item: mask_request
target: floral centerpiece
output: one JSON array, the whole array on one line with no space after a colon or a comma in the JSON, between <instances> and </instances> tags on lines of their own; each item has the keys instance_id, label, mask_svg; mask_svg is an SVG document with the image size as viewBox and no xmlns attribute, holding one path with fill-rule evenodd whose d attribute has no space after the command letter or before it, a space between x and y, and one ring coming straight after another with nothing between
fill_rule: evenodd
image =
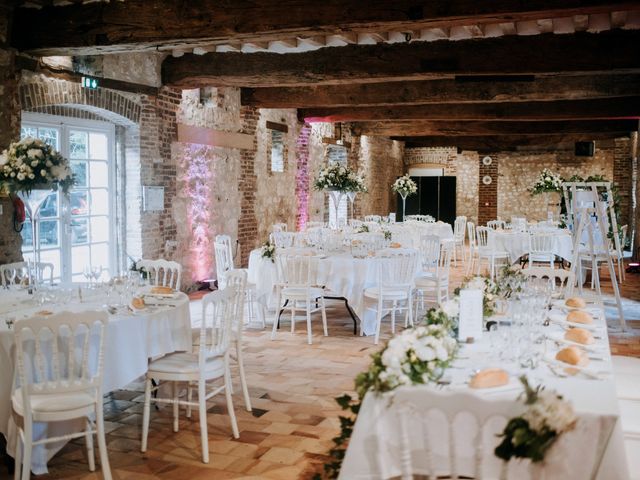
<instances>
[{"instance_id":1,"label":"floral centerpiece","mask_svg":"<svg viewBox=\"0 0 640 480\"><path fill-rule=\"evenodd\" d=\"M503 439L494 452L497 457L507 461L514 457L519 458L529 458L533 463L543 461L546 453L561 434L573 429L576 423L576 415L570 403L553 391L545 390L540 386L533 389L523 375L520 379L525 389L525 399L526 411L520 416L510 419L501 435Z\"/></svg>"},{"instance_id":2,"label":"floral centerpiece","mask_svg":"<svg viewBox=\"0 0 640 480\"><path fill-rule=\"evenodd\" d=\"M139 265L140 260L136 261L130 255L129 258L132 262L131 266L130 266L129 270L133 272L137 272L143 279L147 279L149 274L149 273L144 267Z\"/></svg>"},{"instance_id":3,"label":"floral centerpiece","mask_svg":"<svg viewBox=\"0 0 640 480\"><path fill-rule=\"evenodd\" d=\"M417 184L410 178L408 174L405 175L397 179L392 185L392 190L397 193L404 197L412 195L417 192Z\"/></svg>"},{"instance_id":4,"label":"floral centerpiece","mask_svg":"<svg viewBox=\"0 0 640 480\"><path fill-rule=\"evenodd\" d=\"M53 189L57 186L66 194L74 183L74 178L67 159L49 145L38 139L26 138L20 141L12 143L9 147L0 154L0 190L6 190L10 193L24 192L28 194L34 189L44 187L48 189Z\"/></svg>"},{"instance_id":5,"label":"floral centerpiece","mask_svg":"<svg viewBox=\"0 0 640 480\"><path fill-rule=\"evenodd\" d=\"M276 246L268 240L262 245L261 250L261 257L263 258L270 259L273 263L275 260Z\"/></svg>"},{"instance_id":6,"label":"floral centerpiece","mask_svg":"<svg viewBox=\"0 0 640 480\"><path fill-rule=\"evenodd\" d=\"M483 291L483 315L485 318L492 316L495 312L496 308L496 304L495 302L498 291L497 286L490 278L481 276L476 276L470 277L464 279L459 287L454 290L454 295L458 296L460 294L460 290L465 289L475 289Z\"/></svg>"},{"instance_id":7,"label":"floral centerpiece","mask_svg":"<svg viewBox=\"0 0 640 480\"><path fill-rule=\"evenodd\" d=\"M330 163L320 170L314 181L314 188L317 190L332 190L346 192L366 192L365 180L362 174L353 171L344 165L336 163Z\"/></svg>"},{"instance_id":8,"label":"floral centerpiece","mask_svg":"<svg viewBox=\"0 0 640 480\"><path fill-rule=\"evenodd\" d=\"M538 178L534 184L529 190L532 195L550 192L560 192L562 189L563 178L558 174L553 172L545 167L540 173Z\"/></svg>"},{"instance_id":9,"label":"floral centerpiece","mask_svg":"<svg viewBox=\"0 0 640 480\"><path fill-rule=\"evenodd\" d=\"M369 227L365 224L361 224L356 231L356 233L369 233L370 231Z\"/></svg>"},{"instance_id":10,"label":"floral centerpiece","mask_svg":"<svg viewBox=\"0 0 640 480\"><path fill-rule=\"evenodd\" d=\"M382 350L372 355L372 361L368 369L356 376L355 387L358 397L354 399L348 393L335 399L343 410L350 412L354 416L340 416L341 433L333 439L335 446L328 452L333 460L324 465L324 475L316 474L313 479L330 478L337 478L345 452L346 445L351 435L362 400L368 391L377 393L387 392L404 385L424 384L437 382L456 357L459 347L457 341L452 337L447 321L440 324L424 324L407 329L393 337Z\"/></svg>"}]
</instances>

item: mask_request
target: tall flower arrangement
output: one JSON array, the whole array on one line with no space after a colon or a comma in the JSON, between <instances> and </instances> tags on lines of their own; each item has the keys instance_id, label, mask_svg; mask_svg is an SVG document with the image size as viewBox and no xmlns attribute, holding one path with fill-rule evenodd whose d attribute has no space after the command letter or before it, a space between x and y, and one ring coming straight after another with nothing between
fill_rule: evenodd
<instances>
[{"instance_id":1,"label":"tall flower arrangement","mask_svg":"<svg viewBox=\"0 0 640 480\"><path fill-rule=\"evenodd\" d=\"M540 173L537 180L529 190L532 195L535 195L548 192L560 192L562 189L563 178L558 174L553 172L545 167Z\"/></svg>"},{"instance_id":2,"label":"tall flower arrangement","mask_svg":"<svg viewBox=\"0 0 640 480\"><path fill-rule=\"evenodd\" d=\"M68 160L49 145L38 139L26 138L20 141L12 143L9 147L0 154L0 190L6 190L11 193L22 192L29 193L37 186L43 185L52 188L58 185L65 194L74 185L74 178Z\"/></svg>"},{"instance_id":3,"label":"tall flower arrangement","mask_svg":"<svg viewBox=\"0 0 640 480\"><path fill-rule=\"evenodd\" d=\"M417 184L410 178L408 174L405 175L397 179L392 185L392 190L397 193L404 197L415 194L417 191Z\"/></svg>"},{"instance_id":4,"label":"tall flower arrangement","mask_svg":"<svg viewBox=\"0 0 640 480\"><path fill-rule=\"evenodd\" d=\"M317 190L333 190L345 192L366 192L364 176L360 173L354 171L343 165L336 163L331 163L320 170L314 181L314 188Z\"/></svg>"}]
</instances>

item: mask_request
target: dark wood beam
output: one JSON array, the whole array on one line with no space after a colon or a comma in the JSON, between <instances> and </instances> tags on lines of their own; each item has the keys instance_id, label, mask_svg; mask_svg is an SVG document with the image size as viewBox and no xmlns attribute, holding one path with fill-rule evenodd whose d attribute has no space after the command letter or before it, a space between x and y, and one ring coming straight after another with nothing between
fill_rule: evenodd
<instances>
[{"instance_id":1,"label":"dark wood beam","mask_svg":"<svg viewBox=\"0 0 640 480\"><path fill-rule=\"evenodd\" d=\"M549 34L519 37L515 36L479 40L422 42L403 44L355 45L337 48L323 48L312 52L287 54L269 53L210 53L203 55L188 54L181 57L169 57L163 61L162 74L163 84L192 89L204 85L241 86L265 86L310 84L336 84L416 79L435 79L453 75L478 75L584 73L640 73L640 56L636 47L640 42L640 31L624 31L620 30L597 34L581 33L570 35Z\"/></svg>"},{"instance_id":2,"label":"dark wood beam","mask_svg":"<svg viewBox=\"0 0 640 480\"><path fill-rule=\"evenodd\" d=\"M298 111L299 118L306 122L330 122L402 120L490 120L507 121L550 120L601 119L625 119L640 118L640 96L585 100L567 100L547 102L538 102L455 104L436 104L403 106L349 107L302 109Z\"/></svg>"},{"instance_id":3,"label":"dark wood beam","mask_svg":"<svg viewBox=\"0 0 640 480\"><path fill-rule=\"evenodd\" d=\"M26 70L53 78L64 80L76 83L81 83L81 78L85 75L68 70L52 68L38 61L28 57L22 56L16 57L16 68L19 70ZM102 77L91 77L99 79L100 88L104 88L126 92L157 96L159 88L151 86L113 79Z\"/></svg>"},{"instance_id":4,"label":"dark wood beam","mask_svg":"<svg viewBox=\"0 0 640 480\"><path fill-rule=\"evenodd\" d=\"M247 1L193 0L188 2L169 0L128 0L124 2L97 2L39 9L20 9L16 12L13 45L20 49L47 55L80 55L122 52L209 43L227 43L231 41L260 42L285 38L307 37L329 34L418 30L433 27L445 28L462 25L524 21L638 9L636 1L566 0L560 2L549 0L501 0L490 2L479 2L471 0L396 0L391 4L386 0L370 0L364 6L360 0L326 0L320 3L301 0L278 1L272 0Z\"/></svg>"},{"instance_id":5,"label":"dark wood beam","mask_svg":"<svg viewBox=\"0 0 640 480\"><path fill-rule=\"evenodd\" d=\"M405 142L405 148L442 147L456 147L464 150L489 151L513 151L524 148L535 148L552 150L560 148L573 148L573 143L580 141L607 141L624 136L620 134L608 134L597 133L593 134L543 135L475 136L448 137L444 136L410 137L392 137L393 139Z\"/></svg>"},{"instance_id":6,"label":"dark wood beam","mask_svg":"<svg viewBox=\"0 0 640 480\"><path fill-rule=\"evenodd\" d=\"M487 81L477 80L467 81L462 78L457 79L388 82L382 83L363 83L343 85L329 85L288 87L243 88L241 92L242 104L261 108L302 108L368 106L391 105L415 105L439 103L523 102L546 100L570 100L640 95L640 75L601 75L552 77L548 76L525 79L519 77L505 78L498 80L486 76Z\"/></svg>"},{"instance_id":7,"label":"dark wood beam","mask_svg":"<svg viewBox=\"0 0 640 480\"><path fill-rule=\"evenodd\" d=\"M351 124L354 133L361 135L394 137L399 136L483 136L500 135L520 135L533 134L537 135L554 134L619 133L625 136L637 126L637 120L573 120L569 121L425 121L364 122Z\"/></svg>"}]
</instances>

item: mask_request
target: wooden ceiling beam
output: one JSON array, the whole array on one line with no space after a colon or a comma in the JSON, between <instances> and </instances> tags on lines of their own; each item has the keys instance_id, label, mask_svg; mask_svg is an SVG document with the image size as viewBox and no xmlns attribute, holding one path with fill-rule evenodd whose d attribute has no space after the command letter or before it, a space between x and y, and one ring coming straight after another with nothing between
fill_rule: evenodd
<instances>
[{"instance_id":1,"label":"wooden ceiling beam","mask_svg":"<svg viewBox=\"0 0 640 480\"><path fill-rule=\"evenodd\" d=\"M530 102L541 101L591 99L640 95L640 75L583 75L560 77L534 77L518 80L520 77L498 79L490 77L468 80L458 79L409 81L292 87L243 88L241 92L242 105L264 108L307 108L367 106L391 106L456 103L509 102Z\"/></svg>"},{"instance_id":2,"label":"wooden ceiling beam","mask_svg":"<svg viewBox=\"0 0 640 480\"><path fill-rule=\"evenodd\" d=\"M423 137L393 137L393 140L405 141L405 148L444 147L456 147L463 150L472 150L486 152L511 151L534 147L539 149L556 150L560 147L573 148L573 143L580 141L609 141L624 136L620 134L596 133L592 134L541 135L482 136L462 137L433 136Z\"/></svg>"},{"instance_id":3,"label":"wooden ceiling beam","mask_svg":"<svg viewBox=\"0 0 640 480\"><path fill-rule=\"evenodd\" d=\"M314 109L298 109L299 119L309 123L318 122L378 121L415 120L490 120L505 121L603 119L640 119L640 96L601 99L579 100L566 100L545 102L487 103L463 104L441 104L398 106L353 107L318 108Z\"/></svg>"},{"instance_id":4,"label":"wooden ceiling beam","mask_svg":"<svg viewBox=\"0 0 640 480\"><path fill-rule=\"evenodd\" d=\"M186 88L194 88L205 85L230 86L264 86L316 84L340 84L447 78L456 75L509 75L599 73L640 73L640 57L636 48L640 41L640 31L626 31L618 30L599 34L582 33L571 35L546 34L533 36L454 41L418 42L404 44L351 45L340 48L339 52L331 47L303 53L282 54L272 53L258 53L247 55L236 53L210 53L200 56L188 55L178 58L168 57L162 64L163 84Z\"/></svg>"},{"instance_id":5,"label":"wooden ceiling beam","mask_svg":"<svg viewBox=\"0 0 640 480\"><path fill-rule=\"evenodd\" d=\"M503 0L492 2L475 2L467 0L395 0L391 9L388 0L369 0L365 7L359 0L331 0L312 2L305 0L277 1L271 0L222 2L218 0L193 0L186 2L171 0L128 0L124 2L94 2L61 6L47 6L38 10L22 8L16 10L12 43L18 49L45 55L81 55L126 52L134 50L153 50L188 43L228 43L233 40L246 42L279 40L286 37L416 30L477 24L522 21L638 9L637 1L573 0L533 0L526 2L518 0Z\"/></svg>"},{"instance_id":6,"label":"wooden ceiling beam","mask_svg":"<svg viewBox=\"0 0 640 480\"><path fill-rule=\"evenodd\" d=\"M353 133L361 135L394 137L401 136L484 136L497 135L520 135L533 134L538 135L557 134L619 133L624 135L636 128L638 124L638 120L572 120L568 121L398 121L376 122L360 122L352 123Z\"/></svg>"}]
</instances>

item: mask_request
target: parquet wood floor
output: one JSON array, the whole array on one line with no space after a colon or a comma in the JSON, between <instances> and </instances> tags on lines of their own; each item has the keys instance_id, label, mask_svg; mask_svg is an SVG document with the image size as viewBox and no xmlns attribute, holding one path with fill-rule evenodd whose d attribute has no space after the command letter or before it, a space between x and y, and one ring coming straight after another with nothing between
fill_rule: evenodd
<instances>
[{"instance_id":1,"label":"parquet wood floor","mask_svg":"<svg viewBox=\"0 0 640 480\"><path fill-rule=\"evenodd\" d=\"M339 428L338 416L341 412L332 398L352 389L354 376L367 366L370 354L377 350L371 338L354 336L351 321L341 303L336 301L329 306L329 337L322 337L319 316L314 322L314 345L308 346L302 322L294 335L282 331L274 342L270 340L268 331L249 329L245 335L245 362L254 411L250 413L244 409L239 387L235 388L234 397L241 435L237 441L232 438L223 395L212 399L208 412L210 464L201 463L197 413L189 420L182 413L179 433L172 433L170 406L152 412L148 453L139 453L140 442L142 402L141 385L130 385L128 389L110 393L105 402L105 417L107 421L109 455L114 478L142 480L159 479L289 479L306 478L325 461L325 457ZM629 275L622 289L625 311L630 329L627 333L611 331L613 353L640 356L640 275ZM43 480L64 479L99 479L100 473L89 473L83 441L78 440L69 444L49 462L50 474L38 478ZM452 289L464 276L462 266L453 269ZM191 307L195 318L199 311L199 302L194 300ZM382 330L385 341L389 336L390 328L387 323ZM617 320L612 318L609 324L615 327ZM0 466L0 477L7 474Z\"/></svg>"}]
</instances>

